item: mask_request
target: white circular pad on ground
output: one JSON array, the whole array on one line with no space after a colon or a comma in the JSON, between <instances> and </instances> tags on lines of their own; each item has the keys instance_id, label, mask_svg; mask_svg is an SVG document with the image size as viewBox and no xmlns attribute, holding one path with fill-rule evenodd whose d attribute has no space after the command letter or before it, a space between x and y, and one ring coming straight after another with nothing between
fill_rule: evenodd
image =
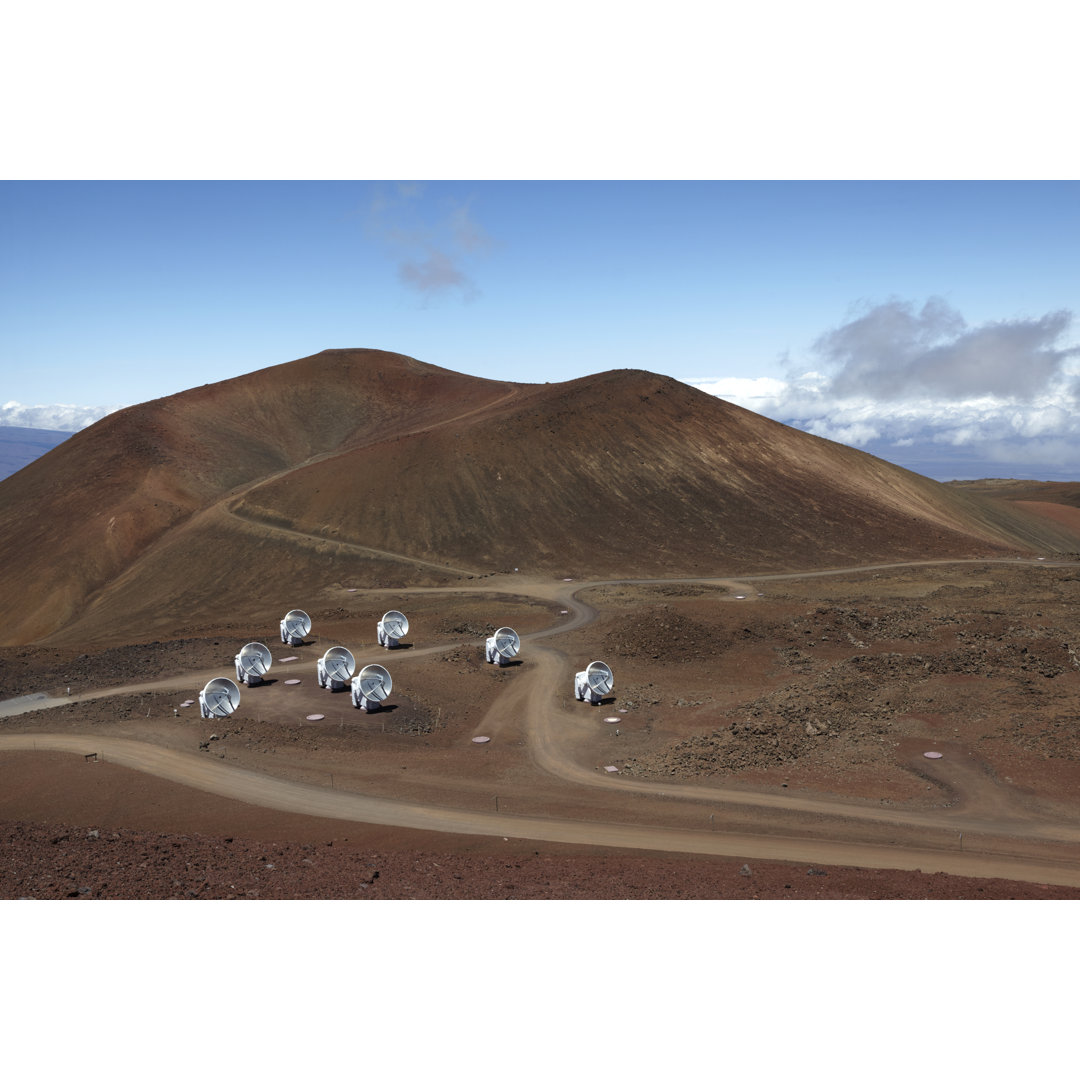
<instances>
[{"instance_id":1,"label":"white circular pad on ground","mask_svg":"<svg viewBox=\"0 0 1080 1080\"><path fill-rule=\"evenodd\" d=\"M477 736L472 738L472 742L477 743L486 743L490 741L490 737L486 736Z\"/></svg>"},{"instance_id":2,"label":"white circular pad on ground","mask_svg":"<svg viewBox=\"0 0 1080 1080\"><path fill-rule=\"evenodd\" d=\"M324 714L310 714L305 718L310 721L314 721L321 720L325 718Z\"/></svg>"},{"instance_id":3,"label":"white circular pad on ground","mask_svg":"<svg viewBox=\"0 0 1080 1080\"><path fill-rule=\"evenodd\" d=\"M934 751L924 752L924 757L934 759L939 759L943 756L940 752Z\"/></svg>"}]
</instances>

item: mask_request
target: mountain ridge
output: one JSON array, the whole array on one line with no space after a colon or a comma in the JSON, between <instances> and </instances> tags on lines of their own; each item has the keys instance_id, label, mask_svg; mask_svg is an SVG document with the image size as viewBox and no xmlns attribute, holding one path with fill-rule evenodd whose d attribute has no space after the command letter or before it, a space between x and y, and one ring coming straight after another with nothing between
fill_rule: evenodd
<instances>
[{"instance_id":1,"label":"mountain ridge","mask_svg":"<svg viewBox=\"0 0 1080 1080\"><path fill-rule=\"evenodd\" d=\"M1076 549L1078 539L1066 529L1003 502L938 483L857 451L779 424L664 376L637 369L618 369L562 383L523 384L463 375L398 354L366 349L335 349L114 412L0 484L0 548L10 556L0 570L0 644L177 635L191 626L314 604L348 581L358 586L394 588L511 571L554 577L714 576L882 559L956 557Z\"/></svg>"}]
</instances>

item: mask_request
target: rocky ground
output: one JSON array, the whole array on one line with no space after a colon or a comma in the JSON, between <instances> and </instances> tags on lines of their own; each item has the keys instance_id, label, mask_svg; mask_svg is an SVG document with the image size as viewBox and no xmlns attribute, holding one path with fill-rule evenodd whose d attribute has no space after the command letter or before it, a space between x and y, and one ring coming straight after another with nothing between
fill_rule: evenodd
<instances>
[{"instance_id":1,"label":"rocky ground","mask_svg":"<svg viewBox=\"0 0 1080 1080\"><path fill-rule=\"evenodd\" d=\"M1065 822L1080 822L1080 640L1074 635L1080 576L1076 566L986 564L759 582L742 603L714 585L603 586L581 594L599 613L597 620L558 641L569 657L605 658L616 673L616 691L603 710L579 709L567 731L566 753L593 769L609 766L638 779L825 793L880 805L939 809L985 802L997 813ZM1075 889L937 874L669 856L360 826L262 810L69 754L0 753L0 812L4 833L0 894L7 898L754 898L1076 898ZM441 596L413 609L417 653L395 659L395 709L364 718L337 695L276 683L244 697L260 706L222 725L178 707L198 686L133 693L4 719L2 731L98 731L212 754L257 771L399 797L438 795L447 804L490 809L494 792L519 813L551 809L586 820L612 812L606 795L560 789L535 770L513 716L482 751L469 738L516 674L483 664L478 639L501 623L527 633L563 616L558 607L533 601ZM239 628L233 636L141 643L87 654L25 648L0 651L0 698L36 691L82 691L216 666L227 675L231 656L254 635ZM317 612L326 638L351 644L374 636L370 617L344 605ZM327 721L310 723L289 694L313 693ZM618 727L601 723L600 712L619 717Z\"/></svg>"},{"instance_id":2,"label":"rocky ground","mask_svg":"<svg viewBox=\"0 0 1080 1080\"><path fill-rule=\"evenodd\" d=\"M5 854L0 868L0 899L248 899L486 900L815 899L1080 899L1080 889L941 874L718 859L710 861L603 854L551 854L516 841L504 842L505 854L460 854L448 851L365 849L333 841L268 843L241 837L162 834L68 826L0 822L0 840Z\"/></svg>"}]
</instances>

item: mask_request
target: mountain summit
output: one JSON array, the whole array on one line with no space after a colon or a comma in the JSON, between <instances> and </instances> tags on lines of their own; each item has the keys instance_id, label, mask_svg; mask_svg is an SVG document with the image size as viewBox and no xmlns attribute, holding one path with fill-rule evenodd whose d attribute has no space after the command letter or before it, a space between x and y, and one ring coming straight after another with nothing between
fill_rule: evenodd
<instances>
[{"instance_id":1,"label":"mountain summit","mask_svg":"<svg viewBox=\"0 0 1080 1080\"><path fill-rule=\"evenodd\" d=\"M927 479L850 448L781 425L669 378L636 370L617 370L564 383L524 384L461 375L392 352L333 350L112 413L0 484L0 644L94 640L104 643L176 636L252 617L276 619L291 607L313 604L331 588L436 584L503 571L550 577L695 577L941 557L961 557L1076 548L1075 536L1010 504Z\"/></svg>"}]
</instances>

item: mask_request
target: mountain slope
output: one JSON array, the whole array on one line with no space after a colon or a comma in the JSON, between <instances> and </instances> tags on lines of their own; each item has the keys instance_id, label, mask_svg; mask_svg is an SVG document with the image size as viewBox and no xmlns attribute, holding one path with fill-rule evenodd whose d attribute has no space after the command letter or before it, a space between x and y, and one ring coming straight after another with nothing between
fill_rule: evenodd
<instances>
[{"instance_id":1,"label":"mountain slope","mask_svg":"<svg viewBox=\"0 0 1080 1080\"><path fill-rule=\"evenodd\" d=\"M786 427L664 377L624 369L561 384L525 385L462 376L394 354L363 350L334 350L112 414L0 485L0 643L165 637L255 617L275 620L290 607L315 605L343 587L440 583L471 575L514 570L553 577L693 576L886 560L1077 548L1076 536L1013 505L942 485L853 450Z\"/></svg>"},{"instance_id":2,"label":"mountain slope","mask_svg":"<svg viewBox=\"0 0 1080 1080\"><path fill-rule=\"evenodd\" d=\"M61 628L135 569L145 555L231 491L334 450L344 438L394 431L441 414L442 409L464 410L506 393L505 385L459 375L397 355L365 349L322 354L115 412L0 484L0 549L7 557L0 571L0 644L33 640ZM184 560L139 587L148 606L162 607L177 576L191 573ZM209 573L233 561L227 550L215 541L201 570Z\"/></svg>"}]
</instances>

